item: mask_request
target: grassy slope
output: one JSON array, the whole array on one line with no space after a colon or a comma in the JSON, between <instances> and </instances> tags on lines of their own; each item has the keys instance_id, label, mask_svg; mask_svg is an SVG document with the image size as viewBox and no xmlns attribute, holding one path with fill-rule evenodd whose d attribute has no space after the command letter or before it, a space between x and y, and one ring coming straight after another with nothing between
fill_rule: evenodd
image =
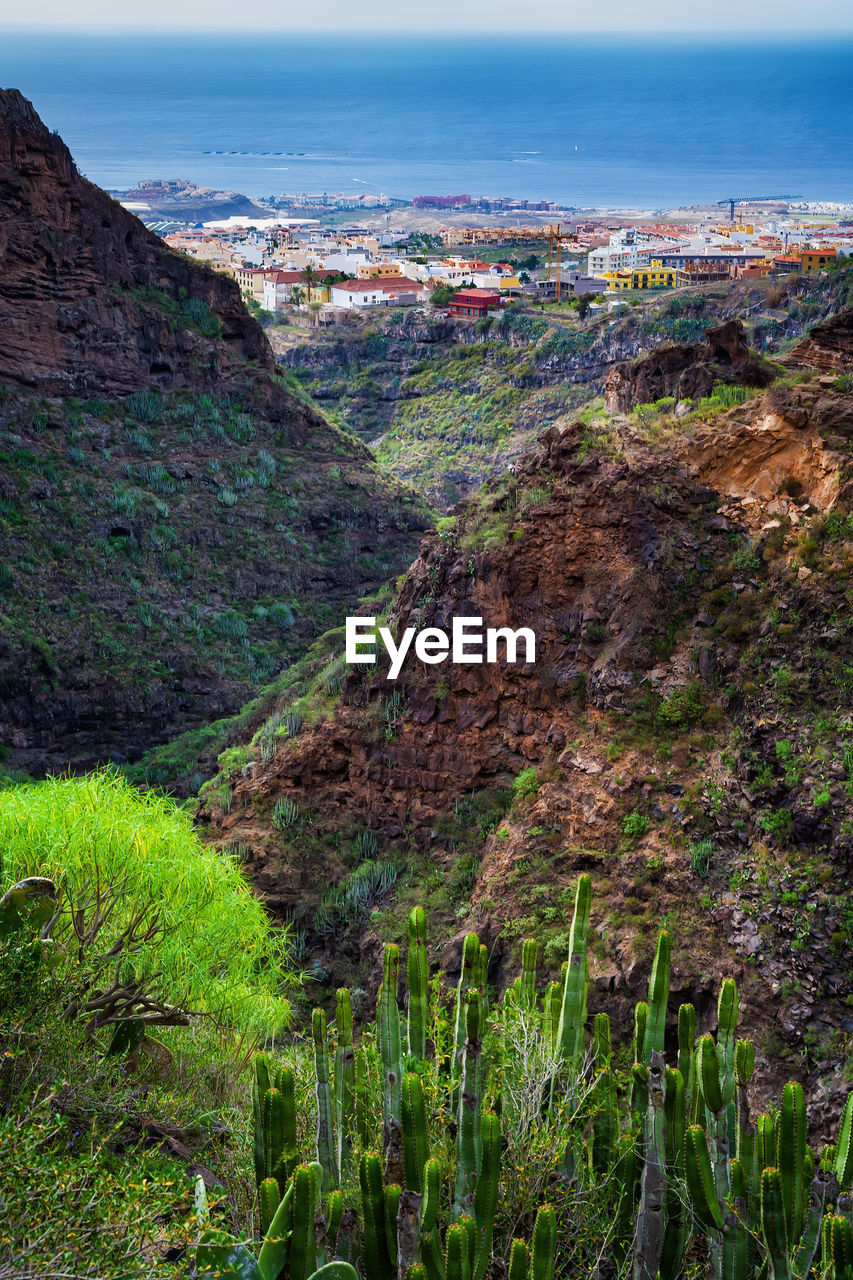
<instances>
[{"instance_id":1,"label":"grassy slope","mask_svg":"<svg viewBox=\"0 0 853 1280\"><path fill-rule=\"evenodd\" d=\"M612 314L582 320L571 306L508 312L447 337L438 336L443 319L433 324L402 311L362 318L361 326L316 331L269 329L275 349L303 386L341 424L375 445L381 465L429 495L433 504L445 510L531 446L544 427L575 412L600 391L606 363L663 344L701 341L706 328L733 314L743 314L752 346L768 355L792 342L806 326L841 304L849 284L839 276L798 280L781 311L776 296L779 286L765 282L749 288L721 285L694 292L624 300L615 328Z\"/></svg>"},{"instance_id":2,"label":"grassy slope","mask_svg":"<svg viewBox=\"0 0 853 1280\"><path fill-rule=\"evenodd\" d=\"M30 668L43 691L105 682L119 697L165 699L176 722L215 718L216 710L238 708L253 685L267 681L346 611L347 603L408 562L427 516L421 504L364 458L353 457L352 445L332 427L301 445L292 440L286 425L276 425L232 396L138 394L119 401L58 402L8 393L0 398L0 455L5 476L0 511L5 554L0 576L0 600L9 669ZM116 727L112 749L133 756L133 747ZM379 510L387 533L371 538ZM168 701L175 688L185 690L181 707ZM37 752L27 766L39 768Z\"/></svg>"}]
</instances>

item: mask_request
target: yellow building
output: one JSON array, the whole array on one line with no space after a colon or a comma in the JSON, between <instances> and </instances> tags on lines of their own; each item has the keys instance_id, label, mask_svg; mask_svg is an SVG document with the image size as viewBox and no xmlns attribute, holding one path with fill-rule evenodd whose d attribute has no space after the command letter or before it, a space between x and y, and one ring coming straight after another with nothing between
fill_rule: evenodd
<instances>
[{"instance_id":1,"label":"yellow building","mask_svg":"<svg viewBox=\"0 0 853 1280\"><path fill-rule=\"evenodd\" d=\"M649 267L637 267L629 270L608 272L601 277L607 281L607 291L644 290L674 288L677 280L677 270L673 267L663 267L659 261L653 260Z\"/></svg>"},{"instance_id":2,"label":"yellow building","mask_svg":"<svg viewBox=\"0 0 853 1280\"><path fill-rule=\"evenodd\" d=\"M802 272L806 274L813 273L834 265L836 256L836 248L820 248L818 249L803 249L802 254Z\"/></svg>"},{"instance_id":3,"label":"yellow building","mask_svg":"<svg viewBox=\"0 0 853 1280\"><path fill-rule=\"evenodd\" d=\"M357 279L389 278L395 276L402 277L404 273L399 263L384 261L385 262L358 264L357 269Z\"/></svg>"}]
</instances>

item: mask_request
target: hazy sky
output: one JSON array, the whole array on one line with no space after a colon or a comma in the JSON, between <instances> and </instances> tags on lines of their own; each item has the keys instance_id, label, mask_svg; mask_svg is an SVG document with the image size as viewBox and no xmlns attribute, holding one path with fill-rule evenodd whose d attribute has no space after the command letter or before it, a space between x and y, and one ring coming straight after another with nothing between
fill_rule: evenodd
<instances>
[{"instance_id":1,"label":"hazy sky","mask_svg":"<svg viewBox=\"0 0 853 1280\"><path fill-rule=\"evenodd\" d=\"M325 0L319 7L290 0L252 0L247 6L229 0L145 0L145 29L191 29L200 32L220 30L315 31L505 31L609 31L613 32L688 31L734 32L739 31L852 31L853 9L849 0L825 0L819 5L803 5L800 0L716 0L699 4L684 0L608 0L594 5L587 0L437 0L415 5L408 0ZM120 4L109 0L30 0L23 8L17 0L0 0L0 23L52 29L140 29L141 6Z\"/></svg>"}]
</instances>

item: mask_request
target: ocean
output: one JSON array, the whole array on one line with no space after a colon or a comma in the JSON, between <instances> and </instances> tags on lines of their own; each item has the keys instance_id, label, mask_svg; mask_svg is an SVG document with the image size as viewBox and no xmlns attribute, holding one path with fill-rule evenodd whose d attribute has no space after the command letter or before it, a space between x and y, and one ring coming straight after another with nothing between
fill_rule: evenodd
<instances>
[{"instance_id":1,"label":"ocean","mask_svg":"<svg viewBox=\"0 0 853 1280\"><path fill-rule=\"evenodd\" d=\"M146 177L190 179L202 185L262 196L287 192L385 192L394 197L459 193L552 200L573 206L662 208L742 196L788 195L827 201L853 201L853 38L814 39L743 36L638 37L471 37L109 35L29 34L0 30L0 85L19 88L32 101L49 127L63 135L83 173L102 186L127 189Z\"/></svg>"}]
</instances>

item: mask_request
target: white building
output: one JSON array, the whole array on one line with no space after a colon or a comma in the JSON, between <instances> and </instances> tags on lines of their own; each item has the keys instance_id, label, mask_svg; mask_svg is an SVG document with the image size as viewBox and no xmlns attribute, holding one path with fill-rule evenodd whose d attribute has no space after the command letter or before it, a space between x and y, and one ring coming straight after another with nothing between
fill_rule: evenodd
<instances>
[{"instance_id":1,"label":"white building","mask_svg":"<svg viewBox=\"0 0 853 1280\"><path fill-rule=\"evenodd\" d=\"M412 305L421 300L425 292L424 285L401 275L389 278L350 280L331 286L331 300L333 305L349 309L356 309L380 306L393 307Z\"/></svg>"}]
</instances>

